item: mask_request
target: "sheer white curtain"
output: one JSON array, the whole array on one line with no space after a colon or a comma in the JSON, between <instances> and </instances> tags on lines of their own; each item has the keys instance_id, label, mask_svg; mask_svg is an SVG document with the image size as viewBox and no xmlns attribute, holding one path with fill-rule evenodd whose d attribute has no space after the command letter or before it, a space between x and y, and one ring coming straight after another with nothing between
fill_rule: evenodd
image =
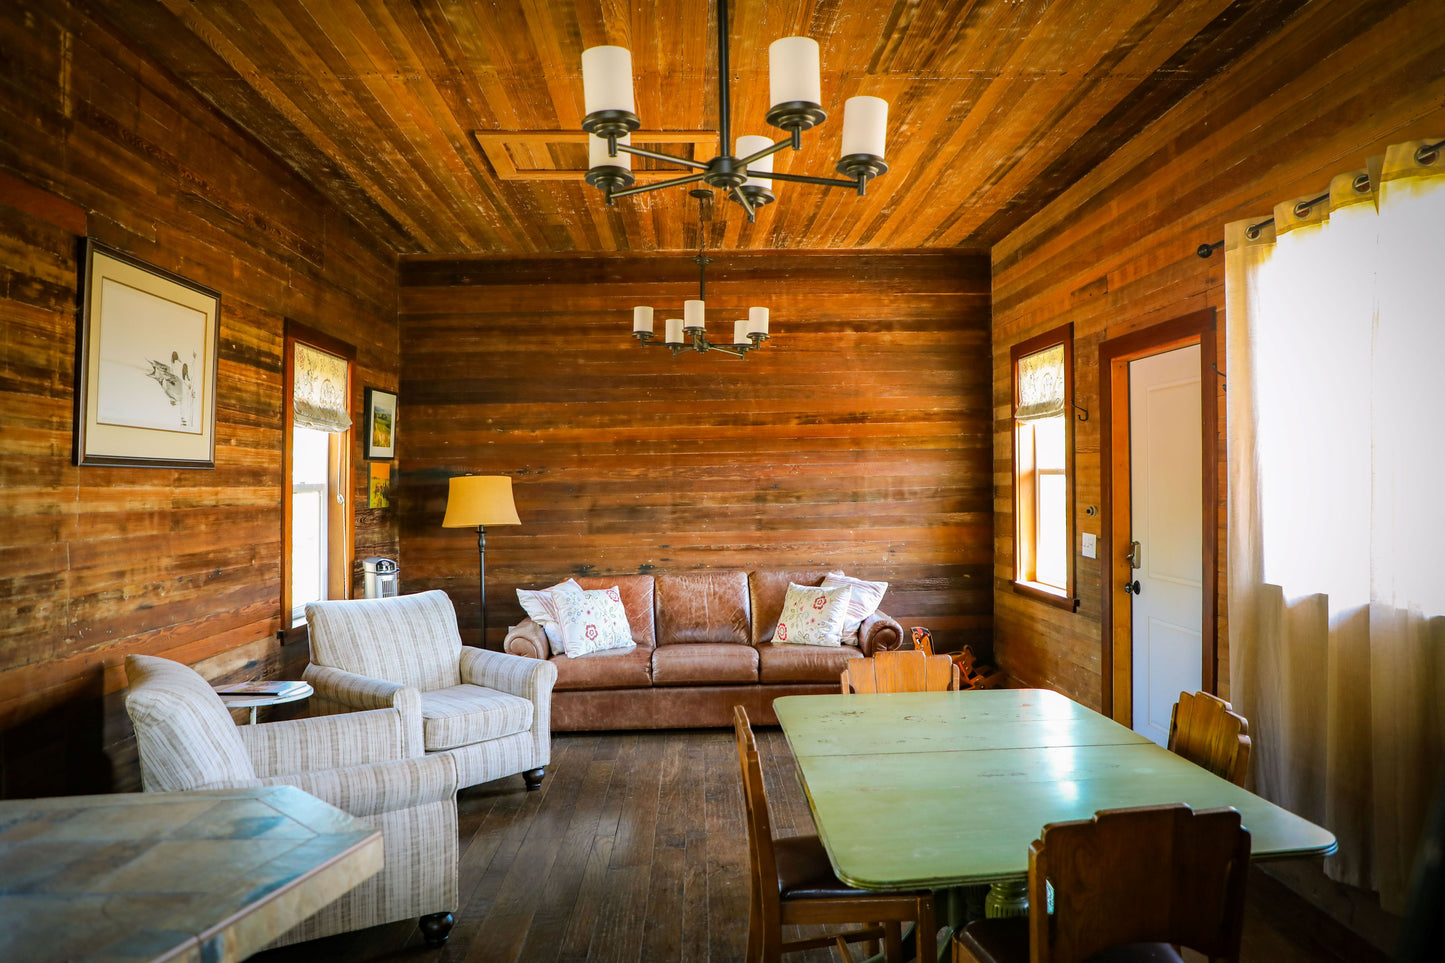
<instances>
[{"instance_id":1,"label":"sheer white curtain","mask_svg":"<svg viewBox=\"0 0 1445 963\"><path fill-rule=\"evenodd\" d=\"M1252 723L1255 791L1332 829L1341 846L1325 867L1333 878L1378 890L1385 908L1401 911L1421 831L1445 756L1445 334L1445 164L1415 143L1396 145L1367 169L1334 177L1326 200L1306 209L1299 198L1277 206L1272 225L1255 218L1226 226L1229 513L1229 636L1231 698Z\"/></svg>"}]
</instances>

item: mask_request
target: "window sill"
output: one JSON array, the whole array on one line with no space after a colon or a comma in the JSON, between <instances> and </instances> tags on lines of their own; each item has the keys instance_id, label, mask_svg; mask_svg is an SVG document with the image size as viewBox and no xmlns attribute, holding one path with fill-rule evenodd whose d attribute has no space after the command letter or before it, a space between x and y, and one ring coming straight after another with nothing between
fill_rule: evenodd
<instances>
[{"instance_id":1,"label":"window sill","mask_svg":"<svg viewBox=\"0 0 1445 963\"><path fill-rule=\"evenodd\" d=\"M1054 587L1034 582L1016 581L1012 583L1015 593L1073 612L1077 610L1078 600L1070 597L1065 592Z\"/></svg>"}]
</instances>

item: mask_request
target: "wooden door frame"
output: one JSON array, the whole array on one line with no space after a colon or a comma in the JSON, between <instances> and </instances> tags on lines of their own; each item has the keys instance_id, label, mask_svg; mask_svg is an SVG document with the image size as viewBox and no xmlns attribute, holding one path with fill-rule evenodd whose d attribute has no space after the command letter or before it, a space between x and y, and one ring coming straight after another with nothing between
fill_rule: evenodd
<instances>
[{"instance_id":1,"label":"wooden door frame","mask_svg":"<svg viewBox=\"0 0 1445 963\"><path fill-rule=\"evenodd\" d=\"M1115 720L1132 728L1132 611L1123 589L1124 551L1128 544L1131 525L1129 417L1129 362L1195 344L1200 346L1202 510L1202 689L1213 694L1217 691L1218 645L1218 577L1217 554L1218 496L1218 429L1216 309L1208 308L1103 342L1099 352L1101 473L1101 495L1104 520L1101 533L1101 692L1103 709Z\"/></svg>"}]
</instances>

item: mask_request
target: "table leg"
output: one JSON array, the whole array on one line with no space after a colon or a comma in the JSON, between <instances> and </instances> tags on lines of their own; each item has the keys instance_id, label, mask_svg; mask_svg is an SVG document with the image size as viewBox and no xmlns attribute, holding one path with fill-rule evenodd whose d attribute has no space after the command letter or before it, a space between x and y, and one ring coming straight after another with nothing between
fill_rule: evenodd
<instances>
[{"instance_id":1,"label":"table leg","mask_svg":"<svg viewBox=\"0 0 1445 963\"><path fill-rule=\"evenodd\" d=\"M257 714L258 706L250 706L249 723L251 725L255 725L257 721Z\"/></svg>"},{"instance_id":2,"label":"table leg","mask_svg":"<svg viewBox=\"0 0 1445 963\"><path fill-rule=\"evenodd\" d=\"M986 918L1004 918L1025 917L1029 915L1028 894L1028 885L1026 881L992 882L984 903L984 913Z\"/></svg>"}]
</instances>

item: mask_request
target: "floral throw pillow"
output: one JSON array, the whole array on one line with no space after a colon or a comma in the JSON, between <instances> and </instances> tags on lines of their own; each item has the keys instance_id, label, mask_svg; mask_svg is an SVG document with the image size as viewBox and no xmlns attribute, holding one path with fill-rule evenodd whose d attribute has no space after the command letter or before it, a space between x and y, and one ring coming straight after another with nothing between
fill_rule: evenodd
<instances>
[{"instance_id":1,"label":"floral throw pillow","mask_svg":"<svg viewBox=\"0 0 1445 963\"><path fill-rule=\"evenodd\" d=\"M518 599L527 616L542 627L546 636L553 656L560 655L564 652L561 623L558 603L562 595L572 592L582 593L583 589L571 578L563 582L540 591L517 589Z\"/></svg>"},{"instance_id":2,"label":"floral throw pillow","mask_svg":"<svg viewBox=\"0 0 1445 963\"><path fill-rule=\"evenodd\" d=\"M618 588L614 586L606 589L577 591L562 594L558 602L564 651L570 659L604 650L626 651L635 648L630 632L630 627Z\"/></svg>"},{"instance_id":3,"label":"floral throw pillow","mask_svg":"<svg viewBox=\"0 0 1445 963\"><path fill-rule=\"evenodd\" d=\"M778 643L829 646L839 646L851 592L850 586L824 587L810 587L790 582L773 640Z\"/></svg>"},{"instance_id":4,"label":"floral throw pillow","mask_svg":"<svg viewBox=\"0 0 1445 963\"><path fill-rule=\"evenodd\" d=\"M852 589L847 618L841 635L844 643L856 646L862 644L859 635L861 623L876 612L888 587L888 582L873 582L847 576L841 572L829 572L822 581L822 587L834 587L846 585Z\"/></svg>"}]
</instances>

